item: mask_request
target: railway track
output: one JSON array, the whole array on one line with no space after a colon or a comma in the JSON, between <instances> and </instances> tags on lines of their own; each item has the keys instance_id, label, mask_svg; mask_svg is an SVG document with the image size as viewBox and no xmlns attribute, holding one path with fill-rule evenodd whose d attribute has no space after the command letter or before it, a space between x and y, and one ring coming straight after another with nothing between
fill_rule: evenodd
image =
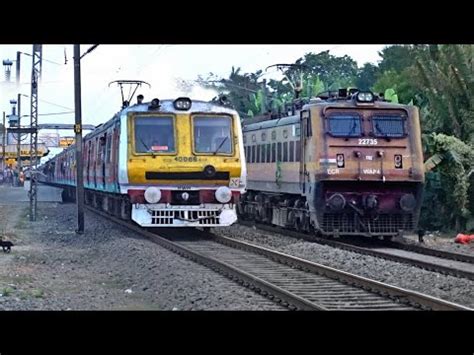
<instances>
[{"instance_id":1,"label":"railway track","mask_svg":"<svg viewBox=\"0 0 474 355\"><path fill-rule=\"evenodd\" d=\"M97 210L87 207L94 212L168 249L214 270L292 310L472 310L466 307L412 291L403 289L314 263L261 247L219 236L203 231L193 230L192 238L189 238L189 231L174 229L172 231L160 230L160 234L169 236L163 237ZM173 235L187 233L187 238L180 236Z\"/></svg>"},{"instance_id":2,"label":"railway track","mask_svg":"<svg viewBox=\"0 0 474 355\"><path fill-rule=\"evenodd\" d=\"M431 249L425 247L394 242L384 243L378 243L374 246L367 247L344 242L339 240L323 238L277 227L253 222L243 221L239 221L239 224L249 227L255 227L261 230L290 236L321 244L339 248L345 250L407 264L443 274L474 280L474 257L469 255Z\"/></svg>"}]
</instances>

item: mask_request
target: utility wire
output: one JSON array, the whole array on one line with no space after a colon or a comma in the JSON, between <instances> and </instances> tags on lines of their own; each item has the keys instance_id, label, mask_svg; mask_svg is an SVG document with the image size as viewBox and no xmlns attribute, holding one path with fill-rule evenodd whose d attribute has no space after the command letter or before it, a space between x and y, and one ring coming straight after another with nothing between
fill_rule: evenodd
<instances>
[{"instance_id":1,"label":"utility wire","mask_svg":"<svg viewBox=\"0 0 474 355\"><path fill-rule=\"evenodd\" d=\"M65 65L60 63L59 63L43 58L40 59L43 61L50 62L50 63L58 65ZM31 57L32 57L34 56L30 54L25 52L19 52L21 53Z\"/></svg>"},{"instance_id":2,"label":"utility wire","mask_svg":"<svg viewBox=\"0 0 474 355\"><path fill-rule=\"evenodd\" d=\"M92 46L85 52L85 53L81 55L80 59L81 59L88 54L94 50L100 45L97 44Z\"/></svg>"},{"instance_id":3,"label":"utility wire","mask_svg":"<svg viewBox=\"0 0 474 355\"><path fill-rule=\"evenodd\" d=\"M74 112L72 108L64 106L50 102L45 100L39 99L38 100L55 106L63 108L68 110L72 110L72 112ZM22 94L22 95L22 96L29 97L31 96L24 94Z\"/></svg>"}]
</instances>

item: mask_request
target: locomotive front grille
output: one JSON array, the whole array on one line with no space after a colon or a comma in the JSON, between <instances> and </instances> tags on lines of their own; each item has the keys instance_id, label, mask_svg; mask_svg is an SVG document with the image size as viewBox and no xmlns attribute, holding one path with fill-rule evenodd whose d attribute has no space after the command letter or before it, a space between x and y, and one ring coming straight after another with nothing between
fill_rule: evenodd
<instances>
[{"instance_id":1,"label":"locomotive front grille","mask_svg":"<svg viewBox=\"0 0 474 355\"><path fill-rule=\"evenodd\" d=\"M380 214L375 217L365 216L360 216L354 213L325 213L323 216L321 227L324 232L328 233L333 232L357 234L357 233L366 234L397 234L400 230L409 231L415 228L414 218L412 214Z\"/></svg>"},{"instance_id":2,"label":"locomotive front grille","mask_svg":"<svg viewBox=\"0 0 474 355\"><path fill-rule=\"evenodd\" d=\"M212 225L219 224L219 211L215 210L151 210L152 218L152 225L173 225L173 221L174 219L191 221L195 221L204 226L207 225Z\"/></svg>"}]
</instances>

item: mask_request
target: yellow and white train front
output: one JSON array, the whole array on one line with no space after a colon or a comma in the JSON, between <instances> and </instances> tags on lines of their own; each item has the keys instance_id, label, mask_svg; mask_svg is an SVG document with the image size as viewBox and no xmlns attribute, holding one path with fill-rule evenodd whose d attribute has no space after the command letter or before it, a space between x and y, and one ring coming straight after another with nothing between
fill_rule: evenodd
<instances>
[{"instance_id":1,"label":"yellow and white train front","mask_svg":"<svg viewBox=\"0 0 474 355\"><path fill-rule=\"evenodd\" d=\"M141 226L148 227L213 227L228 226L237 221L236 206L246 187L246 169L241 130L240 118L235 110L216 104L180 98L176 100L153 101L148 104L135 105L122 114L121 133L128 137L126 146L122 151L127 153L127 160L119 164L119 169L127 169L119 174L120 192L128 194L131 204L131 219Z\"/></svg>"}]
</instances>

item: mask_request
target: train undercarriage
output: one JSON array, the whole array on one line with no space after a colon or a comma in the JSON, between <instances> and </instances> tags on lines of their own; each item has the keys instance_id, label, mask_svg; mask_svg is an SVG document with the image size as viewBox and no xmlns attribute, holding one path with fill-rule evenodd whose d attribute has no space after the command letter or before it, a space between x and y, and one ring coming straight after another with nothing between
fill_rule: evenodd
<instances>
[{"instance_id":1,"label":"train undercarriage","mask_svg":"<svg viewBox=\"0 0 474 355\"><path fill-rule=\"evenodd\" d=\"M379 238L390 239L395 236L400 236L415 229L415 217L413 213L378 213L363 211L359 209L349 207L339 212L328 210L326 204L322 203L311 211L309 204L304 197L299 195L266 193L250 190L242 197L238 207L239 218L246 220L253 220L260 223L271 224L305 233L313 233L319 236L329 237L350 236L365 236Z\"/></svg>"}]
</instances>

